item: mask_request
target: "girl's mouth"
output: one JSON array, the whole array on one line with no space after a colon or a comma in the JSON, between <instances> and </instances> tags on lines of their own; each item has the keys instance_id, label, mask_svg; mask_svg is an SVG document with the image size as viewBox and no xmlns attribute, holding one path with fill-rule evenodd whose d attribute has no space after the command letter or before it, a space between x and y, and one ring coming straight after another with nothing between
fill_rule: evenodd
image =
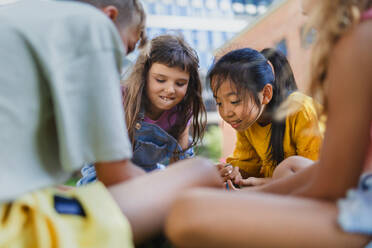
<instances>
[{"instance_id":1,"label":"girl's mouth","mask_svg":"<svg viewBox=\"0 0 372 248\"><path fill-rule=\"evenodd\" d=\"M169 102L175 99L173 98L168 97L160 96L161 99L165 102Z\"/></svg>"},{"instance_id":2,"label":"girl's mouth","mask_svg":"<svg viewBox=\"0 0 372 248\"><path fill-rule=\"evenodd\" d=\"M230 122L230 125L235 129L239 127L242 121L240 120L236 120L238 121Z\"/></svg>"}]
</instances>

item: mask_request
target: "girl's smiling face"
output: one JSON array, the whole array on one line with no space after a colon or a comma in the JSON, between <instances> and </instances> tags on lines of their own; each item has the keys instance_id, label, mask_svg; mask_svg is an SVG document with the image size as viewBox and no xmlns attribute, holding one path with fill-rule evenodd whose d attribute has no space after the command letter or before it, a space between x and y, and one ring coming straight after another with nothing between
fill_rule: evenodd
<instances>
[{"instance_id":1,"label":"girl's smiling face","mask_svg":"<svg viewBox=\"0 0 372 248\"><path fill-rule=\"evenodd\" d=\"M234 84L227 80L220 84L219 88L214 96L215 98L219 113L222 119L229 124L238 131L243 131L250 127L254 123L258 120L262 113L262 108L257 105L252 97L248 94L242 99L243 94L239 94ZM259 93L260 103L262 99L262 93ZM212 90L215 84L212 80Z\"/></svg>"},{"instance_id":2,"label":"girl's smiling face","mask_svg":"<svg viewBox=\"0 0 372 248\"><path fill-rule=\"evenodd\" d=\"M150 102L149 110L147 114L151 119L155 119L159 118L162 113L167 110L171 109L181 102L185 96L187 91L190 77L189 73L177 67L169 67L163 64L157 63L153 63L148 73L146 88L146 93L148 98Z\"/></svg>"}]
</instances>

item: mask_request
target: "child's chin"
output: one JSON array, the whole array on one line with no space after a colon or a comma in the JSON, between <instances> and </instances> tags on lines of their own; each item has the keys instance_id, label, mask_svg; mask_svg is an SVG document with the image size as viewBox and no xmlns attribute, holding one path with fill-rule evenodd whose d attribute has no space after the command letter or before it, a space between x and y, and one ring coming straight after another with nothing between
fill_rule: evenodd
<instances>
[{"instance_id":1,"label":"child's chin","mask_svg":"<svg viewBox=\"0 0 372 248\"><path fill-rule=\"evenodd\" d=\"M171 109L175 106L171 105L162 105L160 108L161 110L166 111Z\"/></svg>"},{"instance_id":2,"label":"child's chin","mask_svg":"<svg viewBox=\"0 0 372 248\"><path fill-rule=\"evenodd\" d=\"M238 127L231 126L234 130L239 131L240 131L242 130Z\"/></svg>"},{"instance_id":3,"label":"child's chin","mask_svg":"<svg viewBox=\"0 0 372 248\"><path fill-rule=\"evenodd\" d=\"M235 127L232 126L233 129L237 131L241 132L245 130L246 129L241 126Z\"/></svg>"}]
</instances>

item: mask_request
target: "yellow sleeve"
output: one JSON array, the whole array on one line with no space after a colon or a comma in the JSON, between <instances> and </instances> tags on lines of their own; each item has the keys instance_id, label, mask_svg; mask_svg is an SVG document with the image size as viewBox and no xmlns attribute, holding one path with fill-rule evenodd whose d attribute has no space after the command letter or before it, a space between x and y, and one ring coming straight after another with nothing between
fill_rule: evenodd
<instances>
[{"instance_id":1,"label":"yellow sleeve","mask_svg":"<svg viewBox=\"0 0 372 248\"><path fill-rule=\"evenodd\" d=\"M323 133L320 127L320 123L313 103L306 101L300 110L295 114L293 124L294 135L293 136L296 147L296 154L313 160L318 160L319 153L323 138Z\"/></svg>"},{"instance_id":2,"label":"yellow sleeve","mask_svg":"<svg viewBox=\"0 0 372 248\"><path fill-rule=\"evenodd\" d=\"M237 140L235 148L232 156L229 156L226 160L226 162L238 167L242 170L248 174L248 176L259 177L260 175L260 171L261 167L260 160L257 154L243 132L237 132Z\"/></svg>"}]
</instances>

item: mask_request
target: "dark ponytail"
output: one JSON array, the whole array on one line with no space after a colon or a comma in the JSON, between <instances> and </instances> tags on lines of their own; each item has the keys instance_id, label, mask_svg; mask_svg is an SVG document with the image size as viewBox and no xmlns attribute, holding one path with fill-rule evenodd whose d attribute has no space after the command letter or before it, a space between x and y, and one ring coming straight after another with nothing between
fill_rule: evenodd
<instances>
[{"instance_id":1,"label":"dark ponytail","mask_svg":"<svg viewBox=\"0 0 372 248\"><path fill-rule=\"evenodd\" d=\"M261 51L261 52L270 62L274 68L275 78L273 85L273 95L272 99L268 105L266 110L273 116L278 107L283 103L290 93L298 89L292 70L288 61L285 55L278 51L271 48L267 48ZM274 118L272 118L271 134L269 146L267 151L270 155L270 159L274 161L277 164L284 160L284 152L283 143L284 135L286 127L286 120L277 120Z\"/></svg>"},{"instance_id":2,"label":"dark ponytail","mask_svg":"<svg viewBox=\"0 0 372 248\"><path fill-rule=\"evenodd\" d=\"M261 104L258 95L263 89L266 84L271 84L273 87L273 96L270 102L265 109L265 114L270 114L272 121L270 143L267 151L271 160L277 165L284 160L283 140L286 126L285 121L279 121L274 118L274 114L277 109L281 105L291 92L297 90L297 86L291 69L288 61L284 55L274 49L264 49L261 53L253 49L248 48L244 48L229 52L212 65L208 73L208 77L211 83L213 78L213 90L216 95L219 88L224 81L228 80L234 83L238 93L242 98L248 95L252 97L257 106ZM270 65L268 61L273 65L274 72Z\"/></svg>"}]
</instances>

